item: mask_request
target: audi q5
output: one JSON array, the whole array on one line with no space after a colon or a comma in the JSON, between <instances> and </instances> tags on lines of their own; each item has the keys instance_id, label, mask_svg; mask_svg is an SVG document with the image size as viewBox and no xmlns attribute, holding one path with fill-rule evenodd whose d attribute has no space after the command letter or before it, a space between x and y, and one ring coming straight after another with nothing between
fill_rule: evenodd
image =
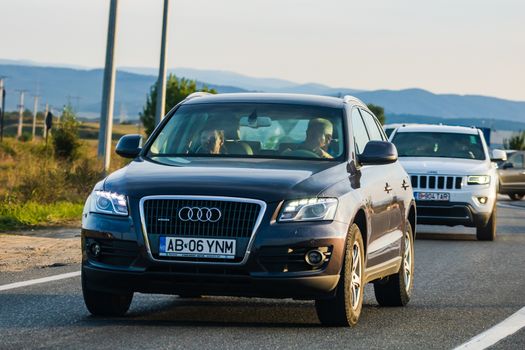
<instances>
[{"instance_id":1,"label":"audi q5","mask_svg":"<svg viewBox=\"0 0 525 350\"><path fill-rule=\"evenodd\" d=\"M372 282L378 304L385 306L404 306L410 300L414 278L414 246L416 211L410 180L398 161L396 147L388 142L381 125L365 104L350 96L342 98L300 95L247 93L211 95L196 92L170 111L143 145L141 135L127 135L121 138L116 148L117 154L133 159L129 164L97 183L84 206L82 228L82 289L87 309L94 315L122 315L129 309L134 293L158 293L192 297L208 295L302 299L313 300L320 322L327 325L355 326L361 313L365 284Z\"/></svg>"}]
</instances>

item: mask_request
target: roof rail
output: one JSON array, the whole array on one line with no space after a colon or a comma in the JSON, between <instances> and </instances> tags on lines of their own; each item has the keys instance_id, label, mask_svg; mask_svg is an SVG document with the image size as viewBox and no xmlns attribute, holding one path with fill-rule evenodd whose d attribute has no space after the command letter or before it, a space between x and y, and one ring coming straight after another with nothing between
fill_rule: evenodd
<instances>
[{"instance_id":1,"label":"roof rail","mask_svg":"<svg viewBox=\"0 0 525 350\"><path fill-rule=\"evenodd\" d=\"M189 100L194 98L201 97L205 96L212 95L211 93L202 91L198 91L193 93L192 93L185 98L185 100Z\"/></svg>"}]
</instances>

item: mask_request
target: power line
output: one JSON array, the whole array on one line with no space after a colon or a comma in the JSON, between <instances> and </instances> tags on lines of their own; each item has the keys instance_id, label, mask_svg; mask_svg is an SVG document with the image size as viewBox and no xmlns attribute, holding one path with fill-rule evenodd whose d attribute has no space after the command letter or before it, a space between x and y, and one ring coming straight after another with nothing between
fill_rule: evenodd
<instances>
[{"instance_id":1,"label":"power line","mask_svg":"<svg viewBox=\"0 0 525 350\"><path fill-rule=\"evenodd\" d=\"M79 110L79 100L83 99L82 98L82 97L74 95L68 95L66 96L67 100L67 105L72 108L73 108L73 111L78 112ZM75 100L77 102L73 105L71 102L71 100ZM76 108L73 107L75 106Z\"/></svg>"}]
</instances>

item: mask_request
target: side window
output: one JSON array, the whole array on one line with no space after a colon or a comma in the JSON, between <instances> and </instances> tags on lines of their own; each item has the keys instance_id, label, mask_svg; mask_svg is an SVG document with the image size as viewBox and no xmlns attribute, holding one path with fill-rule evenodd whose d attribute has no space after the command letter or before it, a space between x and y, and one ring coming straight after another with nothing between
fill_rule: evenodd
<instances>
[{"instance_id":1,"label":"side window","mask_svg":"<svg viewBox=\"0 0 525 350\"><path fill-rule=\"evenodd\" d=\"M379 141L383 141L384 137L377 124L373 115L364 110L361 110L366 126L370 136L370 140Z\"/></svg>"},{"instance_id":2,"label":"side window","mask_svg":"<svg viewBox=\"0 0 525 350\"><path fill-rule=\"evenodd\" d=\"M361 116L358 109L354 108L352 111L352 128L355 144L357 154L361 154L369 140L369 137Z\"/></svg>"},{"instance_id":3,"label":"side window","mask_svg":"<svg viewBox=\"0 0 525 350\"><path fill-rule=\"evenodd\" d=\"M375 119L376 125L377 125L381 133L383 141L388 141L388 136L386 135L386 131L380 123L378 119L376 117Z\"/></svg>"},{"instance_id":4,"label":"side window","mask_svg":"<svg viewBox=\"0 0 525 350\"><path fill-rule=\"evenodd\" d=\"M516 153L509 157L508 162L512 163L514 168L522 168L524 167L523 160L523 155L519 153Z\"/></svg>"}]
</instances>

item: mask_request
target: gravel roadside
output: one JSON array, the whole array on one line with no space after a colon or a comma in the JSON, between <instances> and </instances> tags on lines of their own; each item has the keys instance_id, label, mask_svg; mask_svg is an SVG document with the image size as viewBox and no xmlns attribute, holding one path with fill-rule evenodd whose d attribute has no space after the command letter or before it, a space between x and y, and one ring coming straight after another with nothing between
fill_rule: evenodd
<instances>
[{"instance_id":1,"label":"gravel roadside","mask_svg":"<svg viewBox=\"0 0 525 350\"><path fill-rule=\"evenodd\" d=\"M79 263L81 259L80 244L80 229L76 227L59 228L53 227L51 228L39 229L0 233L0 272L11 272L22 271L33 268L41 268L63 266Z\"/></svg>"}]
</instances>

